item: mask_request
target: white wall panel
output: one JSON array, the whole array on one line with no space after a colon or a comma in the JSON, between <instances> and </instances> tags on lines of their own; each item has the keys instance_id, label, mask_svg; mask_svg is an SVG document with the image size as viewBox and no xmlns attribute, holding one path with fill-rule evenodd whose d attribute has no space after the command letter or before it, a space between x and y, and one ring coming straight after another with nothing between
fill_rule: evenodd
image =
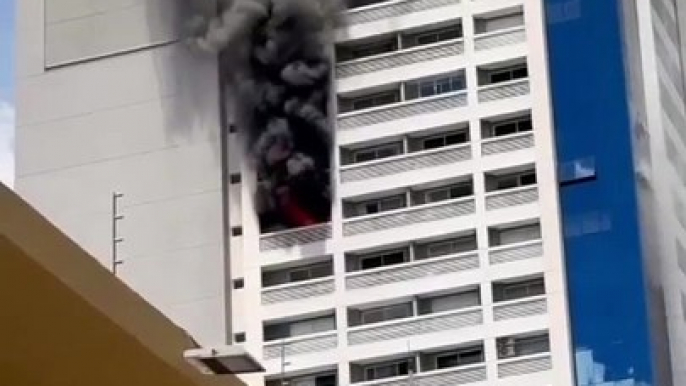
<instances>
[{"instance_id":1,"label":"white wall panel","mask_svg":"<svg viewBox=\"0 0 686 386\"><path fill-rule=\"evenodd\" d=\"M80 0L51 0L46 3L46 66L47 68L148 47L176 40L180 37L183 30L184 17L189 14L186 2L165 0L117 0L113 1L97 0L92 1Z\"/></svg>"}]
</instances>

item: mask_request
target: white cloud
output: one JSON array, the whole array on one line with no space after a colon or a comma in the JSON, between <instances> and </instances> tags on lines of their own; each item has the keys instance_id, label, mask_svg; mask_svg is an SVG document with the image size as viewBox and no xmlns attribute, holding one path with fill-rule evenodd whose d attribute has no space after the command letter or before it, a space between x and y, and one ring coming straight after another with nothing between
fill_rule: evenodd
<instances>
[{"instance_id":1,"label":"white cloud","mask_svg":"<svg viewBox=\"0 0 686 386\"><path fill-rule=\"evenodd\" d=\"M13 185L14 177L14 137L15 111L13 105L5 101L0 100L0 181L6 185L11 187Z\"/></svg>"}]
</instances>

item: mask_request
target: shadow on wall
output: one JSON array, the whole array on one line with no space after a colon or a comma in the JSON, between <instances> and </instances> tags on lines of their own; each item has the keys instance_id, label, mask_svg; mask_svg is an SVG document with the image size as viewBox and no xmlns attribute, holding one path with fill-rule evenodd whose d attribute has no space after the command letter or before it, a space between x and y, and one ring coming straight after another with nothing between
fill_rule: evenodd
<instances>
[{"instance_id":1,"label":"shadow on wall","mask_svg":"<svg viewBox=\"0 0 686 386\"><path fill-rule=\"evenodd\" d=\"M145 4L151 42L163 42L164 47L154 51L153 59L162 98L161 106L168 143L172 144L181 141L197 142L206 140L219 144L221 137L221 120L219 82L216 56L194 50L183 41L190 31L190 24L194 16L213 14L216 6L215 0L147 0ZM212 146L216 153L217 163L221 160L221 146Z\"/></svg>"}]
</instances>

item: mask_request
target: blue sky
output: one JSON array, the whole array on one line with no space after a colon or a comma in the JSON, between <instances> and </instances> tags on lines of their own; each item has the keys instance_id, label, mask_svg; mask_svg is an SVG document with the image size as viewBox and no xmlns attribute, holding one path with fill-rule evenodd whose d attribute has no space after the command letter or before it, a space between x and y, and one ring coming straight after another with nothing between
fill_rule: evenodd
<instances>
[{"instance_id":1,"label":"blue sky","mask_svg":"<svg viewBox=\"0 0 686 386\"><path fill-rule=\"evenodd\" d=\"M14 164L13 158L14 118L14 44L15 40L14 27L14 0L0 0L0 180L8 185L12 185Z\"/></svg>"}]
</instances>

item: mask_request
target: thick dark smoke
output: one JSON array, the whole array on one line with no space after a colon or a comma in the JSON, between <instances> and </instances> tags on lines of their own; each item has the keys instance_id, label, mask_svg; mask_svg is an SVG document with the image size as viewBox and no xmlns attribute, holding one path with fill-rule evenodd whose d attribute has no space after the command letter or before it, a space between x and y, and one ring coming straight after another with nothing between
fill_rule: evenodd
<instances>
[{"instance_id":1,"label":"thick dark smoke","mask_svg":"<svg viewBox=\"0 0 686 386\"><path fill-rule=\"evenodd\" d=\"M263 231L316 224L330 218L332 194L330 172L334 130L329 106L332 80L332 31L341 9L337 0L235 0L227 4L220 15L204 24L194 39L196 45L204 49L220 53L222 74L235 101L235 119L248 158L258 177L256 204Z\"/></svg>"}]
</instances>

